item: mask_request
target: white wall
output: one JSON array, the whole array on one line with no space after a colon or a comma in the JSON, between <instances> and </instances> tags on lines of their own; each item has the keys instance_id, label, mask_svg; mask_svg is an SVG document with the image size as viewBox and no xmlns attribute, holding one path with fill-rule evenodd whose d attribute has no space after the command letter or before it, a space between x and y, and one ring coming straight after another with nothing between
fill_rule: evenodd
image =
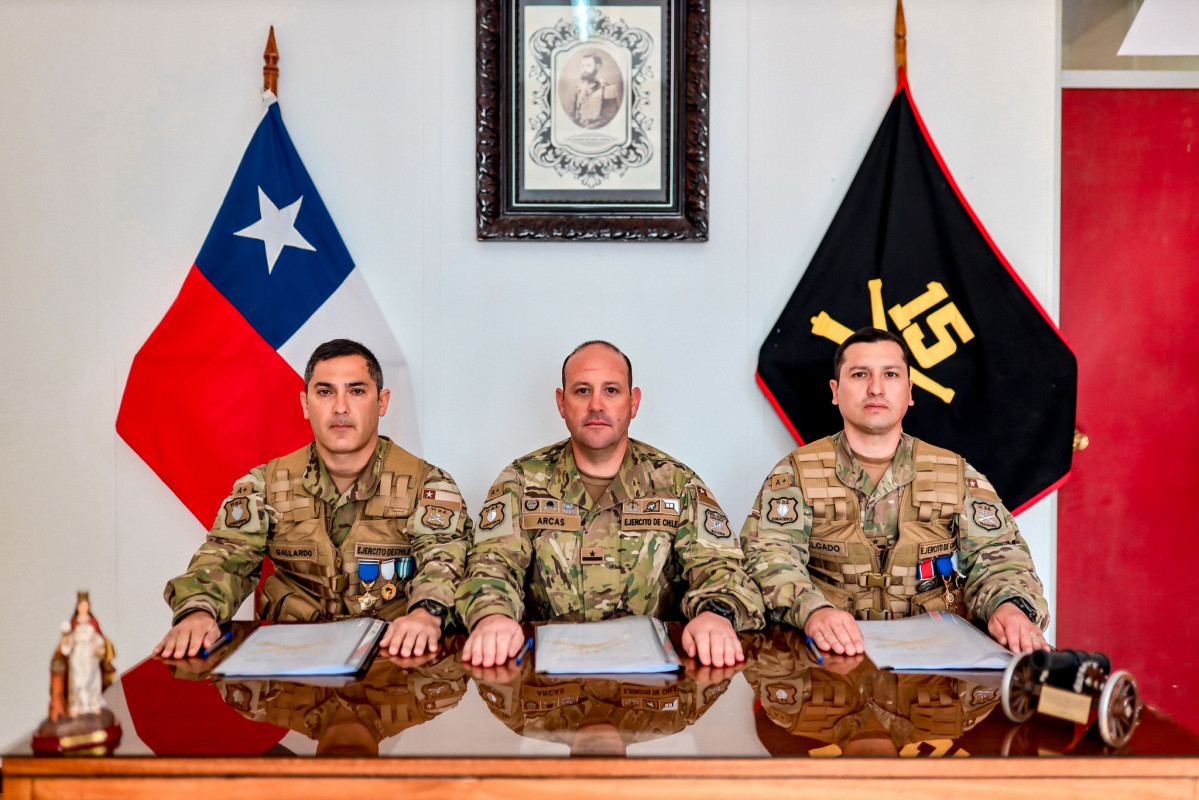
<instances>
[{"instance_id":1,"label":"white wall","mask_svg":"<svg viewBox=\"0 0 1199 800\"><path fill-rule=\"evenodd\" d=\"M687 461L707 480L734 520L744 515L765 472L793 444L752 381L757 351L823 234L893 94L892 0L715 0L712 4L711 241L705 244L481 244L474 234L474 4L465 0L359 0L344 3L111 0L8 0L0 5L0 325L3 372L13 378L0 404L0 563L7 578L0 588L0 746L27 731L45 714L47 662L77 587L87 587L124 670L146 654L170 623L161 585L182 569L205 531L114 433L113 423L131 358L171 303L205 236L257 120L261 55L268 25L275 24L280 51L282 105L290 134L412 365L426 457L455 474L473 510L505 461L565 435L550 400L563 354L586 337L612 338L630 354L645 398L632 433ZM1056 311L1056 3L1052 0L907 0L910 73L916 103L967 198L1016 269L1047 307ZM1023 515L1021 523L1053 592L1053 500Z\"/></svg>"}]
</instances>

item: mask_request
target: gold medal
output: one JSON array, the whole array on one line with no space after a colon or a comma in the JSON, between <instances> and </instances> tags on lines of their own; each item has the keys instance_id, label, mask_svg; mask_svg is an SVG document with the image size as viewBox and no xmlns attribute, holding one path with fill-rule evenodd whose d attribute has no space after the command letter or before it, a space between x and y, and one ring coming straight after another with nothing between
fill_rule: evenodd
<instances>
[{"instance_id":1,"label":"gold medal","mask_svg":"<svg viewBox=\"0 0 1199 800\"><path fill-rule=\"evenodd\" d=\"M945 588L943 594L943 600L948 610L956 613L956 599L955 585L948 580L948 578L943 578Z\"/></svg>"},{"instance_id":2,"label":"gold medal","mask_svg":"<svg viewBox=\"0 0 1199 800\"><path fill-rule=\"evenodd\" d=\"M388 581L381 589L381 594L383 601L390 601L396 596L397 592L395 585Z\"/></svg>"},{"instance_id":3,"label":"gold medal","mask_svg":"<svg viewBox=\"0 0 1199 800\"><path fill-rule=\"evenodd\" d=\"M358 597L357 601L360 607L360 611L364 613L370 610L374 607L377 598L370 592L376 581L371 581L362 583L363 594Z\"/></svg>"}]
</instances>

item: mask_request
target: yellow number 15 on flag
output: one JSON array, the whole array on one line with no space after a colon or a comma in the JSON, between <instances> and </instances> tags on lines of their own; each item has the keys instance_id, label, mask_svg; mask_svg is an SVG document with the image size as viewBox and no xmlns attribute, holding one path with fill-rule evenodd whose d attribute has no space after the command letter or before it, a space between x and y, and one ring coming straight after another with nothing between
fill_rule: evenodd
<instances>
[{"instance_id":1,"label":"yellow number 15 on flag","mask_svg":"<svg viewBox=\"0 0 1199 800\"><path fill-rule=\"evenodd\" d=\"M925 331L915 319L949 297L941 282L929 282L925 292L906 304L893 306L884 314L881 279L867 281L870 294L873 327L886 330L888 315L907 343L917 363L921 368L928 369L944 361L957 351L957 343L949 332L951 328L963 344L974 339L974 333L955 304L950 302L928 313L923 322L935 339L931 344L925 344ZM822 311L812 319L812 333L840 344L854 332L830 317L827 312ZM913 366L910 373L913 383L947 403L952 402L956 391L938 383Z\"/></svg>"}]
</instances>

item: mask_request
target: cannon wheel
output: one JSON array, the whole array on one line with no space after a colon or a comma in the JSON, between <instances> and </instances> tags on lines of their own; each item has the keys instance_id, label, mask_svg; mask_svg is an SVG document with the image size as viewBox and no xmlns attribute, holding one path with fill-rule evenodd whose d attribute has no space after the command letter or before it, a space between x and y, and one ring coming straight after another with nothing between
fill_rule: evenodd
<instances>
[{"instance_id":1,"label":"cannon wheel","mask_svg":"<svg viewBox=\"0 0 1199 800\"><path fill-rule=\"evenodd\" d=\"M1022 653L1011 660L1004 672L1001 693L1003 711L1010 721L1020 723L1027 721L1035 713L1034 702L1038 685L1032 665L1030 653Z\"/></svg>"},{"instance_id":2,"label":"cannon wheel","mask_svg":"<svg viewBox=\"0 0 1199 800\"><path fill-rule=\"evenodd\" d=\"M1098 720L1100 737L1109 746L1118 748L1127 743L1138 725L1142 708L1136 683L1132 675L1126 671L1117 671L1110 676L1103 688L1098 705Z\"/></svg>"}]
</instances>

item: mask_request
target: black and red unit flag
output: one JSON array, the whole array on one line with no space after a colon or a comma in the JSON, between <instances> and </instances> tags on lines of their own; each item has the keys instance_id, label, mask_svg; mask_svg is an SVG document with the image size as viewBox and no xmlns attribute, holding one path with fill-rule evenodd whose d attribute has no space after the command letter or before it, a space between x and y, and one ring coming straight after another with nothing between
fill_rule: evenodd
<instances>
[{"instance_id":1,"label":"black and red unit flag","mask_svg":"<svg viewBox=\"0 0 1199 800\"><path fill-rule=\"evenodd\" d=\"M1071 466L1077 382L1077 361L1052 321L1002 255L968 205L941 158L912 101L903 73L895 97L838 211L791 298L760 349L757 382L798 441L809 442L839 430L843 424L828 387L835 349L852 331L871 325L901 334L913 350L914 405L904 419L905 432L958 452L987 476L1009 508L1018 513L1066 481Z\"/></svg>"}]
</instances>

